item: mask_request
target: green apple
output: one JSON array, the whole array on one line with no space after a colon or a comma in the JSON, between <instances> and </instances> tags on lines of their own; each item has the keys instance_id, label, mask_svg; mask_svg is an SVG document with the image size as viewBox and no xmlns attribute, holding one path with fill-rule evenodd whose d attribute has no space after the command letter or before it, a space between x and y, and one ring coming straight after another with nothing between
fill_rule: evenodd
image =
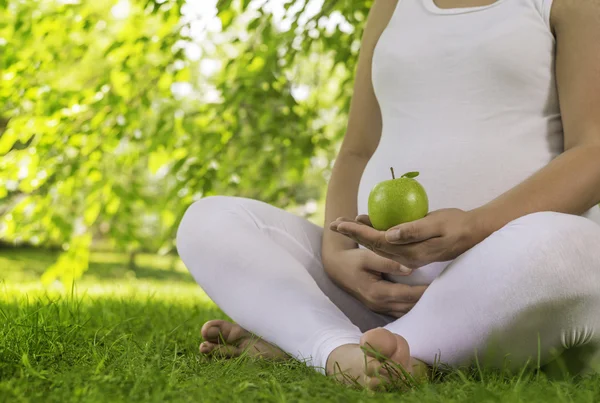
<instances>
[{"instance_id":1,"label":"green apple","mask_svg":"<svg viewBox=\"0 0 600 403\"><path fill-rule=\"evenodd\" d=\"M410 172L405 174L399 178L395 178L393 168L391 168L392 174L392 179L381 182L374 187L370 193L368 201L368 214L374 228L378 230L383 231L400 224L423 218L428 214L429 208L428 198L425 190L421 184L415 179L419 174L418 172Z\"/></svg>"}]
</instances>

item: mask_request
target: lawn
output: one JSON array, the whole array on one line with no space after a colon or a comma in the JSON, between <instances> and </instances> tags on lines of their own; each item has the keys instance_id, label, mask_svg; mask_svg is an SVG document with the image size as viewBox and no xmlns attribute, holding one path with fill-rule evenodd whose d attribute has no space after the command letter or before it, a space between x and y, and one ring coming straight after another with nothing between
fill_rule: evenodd
<instances>
[{"instance_id":1,"label":"lawn","mask_svg":"<svg viewBox=\"0 0 600 403\"><path fill-rule=\"evenodd\" d=\"M91 269L75 288L65 290L57 283L44 289L38 282L39 274L54 257L46 251L0 250L0 271L3 279L0 285L0 402L161 402L166 401L199 402L362 402L366 401L383 402L600 402L600 376L594 376L572 381L551 381L543 374L528 371L517 376L473 369L452 372L408 391L399 390L383 393L349 389L315 373L298 363L275 364L244 358L228 361L206 360L198 356L199 328L206 319L226 317L200 290L182 266L170 257L140 256L137 269L129 270L125 256L107 253L93 253Z\"/></svg>"}]
</instances>

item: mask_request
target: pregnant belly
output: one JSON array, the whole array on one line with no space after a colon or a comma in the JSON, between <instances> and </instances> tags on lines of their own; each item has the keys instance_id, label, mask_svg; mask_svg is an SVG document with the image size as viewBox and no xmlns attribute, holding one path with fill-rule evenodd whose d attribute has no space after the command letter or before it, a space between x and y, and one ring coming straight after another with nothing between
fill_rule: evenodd
<instances>
[{"instance_id":1,"label":"pregnant belly","mask_svg":"<svg viewBox=\"0 0 600 403\"><path fill-rule=\"evenodd\" d=\"M529 144L522 142L480 140L462 141L450 141L442 139L416 141L404 140L393 134L384 132L378 148L368 163L361 178L357 201L359 214L368 214L368 197L371 190L377 183L391 178L390 167L393 167L397 176L412 171L419 171L420 175L417 179L425 188L429 197L430 211L446 208L457 208L468 210L484 205L523 181L545 166L555 157L542 140L537 144ZM600 208L596 206L583 215L600 225Z\"/></svg>"},{"instance_id":2,"label":"pregnant belly","mask_svg":"<svg viewBox=\"0 0 600 403\"><path fill-rule=\"evenodd\" d=\"M488 138L472 139L465 141L454 139L431 139L415 136L415 140L404 139L391 133L384 133L378 148L367 165L361 178L358 196L358 209L360 214L366 214L368 210L367 206L368 196L372 188L381 181L391 179L390 167L393 167L398 177L408 171L419 171L420 175L417 179L425 188L429 197L431 211L443 208L459 208L467 210L481 206L518 184L546 165L553 157L545 145L533 148Z\"/></svg>"}]
</instances>

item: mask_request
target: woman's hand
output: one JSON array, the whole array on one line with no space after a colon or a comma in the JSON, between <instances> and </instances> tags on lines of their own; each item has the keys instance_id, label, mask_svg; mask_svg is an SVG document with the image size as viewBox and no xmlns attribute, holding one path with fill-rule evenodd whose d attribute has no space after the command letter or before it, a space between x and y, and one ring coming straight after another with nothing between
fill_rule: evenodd
<instances>
[{"instance_id":1,"label":"woman's hand","mask_svg":"<svg viewBox=\"0 0 600 403\"><path fill-rule=\"evenodd\" d=\"M383 278L383 274L402 275L410 275L411 270L392 260L380 256L367 249L352 249L339 251L328 257L325 267L327 273L333 281L368 307L372 311L398 318L410 311L422 296L428 286L412 286L390 282Z\"/></svg>"},{"instance_id":2,"label":"woman's hand","mask_svg":"<svg viewBox=\"0 0 600 403\"><path fill-rule=\"evenodd\" d=\"M416 269L433 262L442 262L452 260L482 241L487 235L479 228L478 219L474 212L468 212L458 209L443 209L432 212L422 219L392 227L386 231L378 231L372 227L368 216L363 215L357 217L356 221L343 218L339 218L330 224L330 229L341 234L345 235L378 254L393 260L411 269Z\"/></svg>"}]
</instances>

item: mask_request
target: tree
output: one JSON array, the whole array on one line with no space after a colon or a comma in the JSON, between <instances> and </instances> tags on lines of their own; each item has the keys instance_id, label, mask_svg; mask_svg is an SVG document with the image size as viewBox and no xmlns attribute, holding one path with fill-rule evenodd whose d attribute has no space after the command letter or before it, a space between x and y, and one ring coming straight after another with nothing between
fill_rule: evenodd
<instances>
[{"instance_id":1,"label":"tree","mask_svg":"<svg viewBox=\"0 0 600 403\"><path fill-rule=\"evenodd\" d=\"M82 274L87 267L88 251L94 239L103 239L119 250L172 251L176 226L188 205L202 197L224 194L256 198L283 207L320 197L339 140L343 134L361 30L371 1L332 1L320 5L313 1L219 1L217 6L222 28L199 43L194 36L194 19L188 15L193 2L173 1L0 0L0 216L0 239L63 247L66 251L45 275L45 280L62 279L68 281ZM202 74L201 65L211 60L222 67L213 75ZM194 49L203 57L191 57Z\"/></svg>"}]
</instances>

